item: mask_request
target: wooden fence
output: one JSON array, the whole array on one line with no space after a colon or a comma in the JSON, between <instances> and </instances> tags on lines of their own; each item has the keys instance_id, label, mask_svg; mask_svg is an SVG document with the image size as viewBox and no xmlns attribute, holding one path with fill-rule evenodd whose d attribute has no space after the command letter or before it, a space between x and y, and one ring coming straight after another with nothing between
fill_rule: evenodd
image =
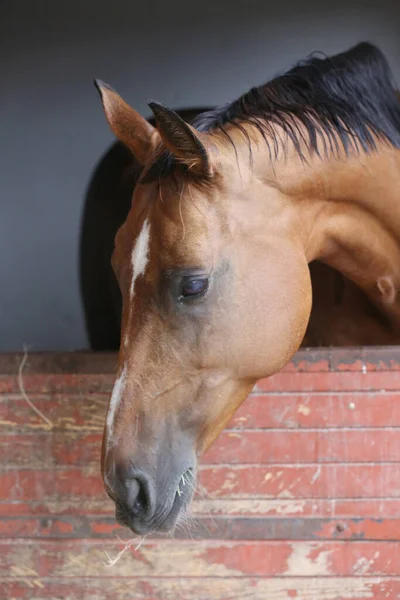
<instances>
[{"instance_id":1,"label":"wooden fence","mask_svg":"<svg viewBox=\"0 0 400 600\"><path fill-rule=\"evenodd\" d=\"M200 479L202 490L193 503L194 523L175 533L175 538L145 539L137 550L134 543L113 567L106 567L106 553L115 557L133 535L115 524L113 506L103 490L99 469L101 433L116 362L115 355L91 354L38 354L29 356L22 379L17 377L22 355L0 355L0 599L127 600L367 600L400 599L400 348L377 349L300 351L283 372L260 382L201 462ZM51 430L29 405L22 391L51 422Z\"/></svg>"}]
</instances>

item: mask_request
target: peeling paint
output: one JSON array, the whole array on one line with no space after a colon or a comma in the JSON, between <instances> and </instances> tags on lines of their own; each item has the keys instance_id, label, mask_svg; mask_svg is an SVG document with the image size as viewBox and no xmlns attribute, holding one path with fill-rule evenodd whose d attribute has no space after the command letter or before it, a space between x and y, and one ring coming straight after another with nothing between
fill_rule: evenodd
<instances>
[{"instance_id":1,"label":"peeling paint","mask_svg":"<svg viewBox=\"0 0 400 600\"><path fill-rule=\"evenodd\" d=\"M199 600L225 600L229 599L264 600L352 600L382 599L387 597L394 598L391 581L385 582L378 578L325 578L320 579L296 578L260 578L256 580L240 577L218 578L182 578L178 582L171 577L142 579L130 578L129 582L110 576L107 580L82 582L77 588L77 581L67 580L55 582L50 589L53 593L52 598L62 598L73 600L77 598L95 600L124 600L152 598L154 600L187 600L195 598ZM19 584L32 588L33 584L26 580L13 580ZM43 600L45 599L36 590L34 597ZM7 584L7 579L1 577L0 585ZM127 570L126 575L131 575L131 571ZM45 597L50 598L48 590ZM9 600L18 600L11 596ZM46 585L49 589L49 580Z\"/></svg>"},{"instance_id":2,"label":"peeling paint","mask_svg":"<svg viewBox=\"0 0 400 600\"><path fill-rule=\"evenodd\" d=\"M13 427L17 427L17 423L11 421L5 420L0 420L0 425L10 426Z\"/></svg>"},{"instance_id":3,"label":"peeling paint","mask_svg":"<svg viewBox=\"0 0 400 600\"><path fill-rule=\"evenodd\" d=\"M322 468L321 469L321 464L319 464L312 478L311 479L311 484L314 484L319 478L320 477Z\"/></svg>"},{"instance_id":4,"label":"peeling paint","mask_svg":"<svg viewBox=\"0 0 400 600\"><path fill-rule=\"evenodd\" d=\"M139 550L129 549L114 566L107 570L104 566L104 549L88 547L86 552L67 552L66 560L61 569L53 574L63 577L94 577L104 575L112 575L112 577L122 577L134 573L135 577L142 576L148 577L151 573L159 577L169 577L172 573L176 576L183 576L185 572L189 572L191 577L203 577L206 572L207 576L220 577L234 577L243 574L239 570L228 568L224 563L213 560L212 547L203 548L199 545L190 547L179 544L170 545L167 550L161 551L152 542L148 545L142 544ZM116 551L120 550L120 545L116 544ZM110 552L110 546L107 544L107 551Z\"/></svg>"},{"instance_id":5,"label":"peeling paint","mask_svg":"<svg viewBox=\"0 0 400 600\"><path fill-rule=\"evenodd\" d=\"M320 551L318 544L305 542L303 543L293 544L293 550L287 561L287 569L284 574L287 576L308 576L312 577L319 576L327 576L332 575L329 563L330 550Z\"/></svg>"},{"instance_id":6,"label":"peeling paint","mask_svg":"<svg viewBox=\"0 0 400 600\"><path fill-rule=\"evenodd\" d=\"M284 489L286 490L283 490L277 494L277 497L283 499L285 498L290 499L295 499L295 497L293 493L288 489Z\"/></svg>"},{"instance_id":7,"label":"peeling paint","mask_svg":"<svg viewBox=\"0 0 400 600\"><path fill-rule=\"evenodd\" d=\"M372 567L376 560L381 554L377 551L372 559L368 559L365 557L360 557L356 562L353 567L353 571L354 575L364 575L369 573Z\"/></svg>"},{"instance_id":8,"label":"peeling paint","mask_svg":"<svg viewBox=\"0 0 400 600\"><path fill-rule=\"evenodd\" d=\"M237 486L235 481L232 481L232 478L226 478L220 488L221 491L231 491L235 490Z\"/></svg>"},{"instance_id":9,"label":"peeling paint","mask_svg":"<svg viewBox=\"0 0 400 600\"><path fill-rule=\"evenodd\" d=\"M304 512L305 504L304 500L282 500L277 499L263 500L225 500L215 499L211 501L207 500L197 499L193 501L192 509L194 514L219 515L217 514L240 515L264 515L275 514L283 516L288 515L300 514Z\"/></svg>"},{"instance_id":10,"label":"peeling paint","mask_svg":"<svg viewBox=\"0 0 400 600\"><path fill-rule=\"evenodd\" d=\"M91 425L87 424L81 425L77 425L69 423L64 423L64 427L66 430L73 431L83 431L81 432L89 431L93 431L100 432L102 428L99 427L99 425Z\"/></svg>"},{"instance_id":11,"label":"peeling paint","mask_svg":"<svg viewBox=\"0 0 400 600\"><path fill-rule=\"evenodd\" d=\"M32 568L24 566L21 566L11 565L10 569L12 574L15 576L24 577L33 576L37 578L39 577L39 575L36 570Z\"/></svg>"}]
</instances>

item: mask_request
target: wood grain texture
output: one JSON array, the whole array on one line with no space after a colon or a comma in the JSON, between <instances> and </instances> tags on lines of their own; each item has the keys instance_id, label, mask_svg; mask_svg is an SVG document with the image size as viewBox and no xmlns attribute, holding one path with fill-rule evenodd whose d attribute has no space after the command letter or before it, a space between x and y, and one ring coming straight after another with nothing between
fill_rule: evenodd
<instances>
[{"instance_id":1,"label":"wood grain texture","mask_svg":"<svg viewBox=\"0 0 400 600\"><path fill-rule=\"evenodd\" d=\"M400 348L370 348L345 350L302 350L282 372L258 385L205 456L200 469L201 492L193 501L191 526L177 530L174 540L157 537L144 541L136 552L133 545L113 568L105 568L106 552L115 557L132 535L115 524L112 501L105 495L99 473L101 434L116 363L116 355L80 353L30 355L23 384L31 400L54 424L50 432L21 396L16 376L22 355L0 355L0 599L71 599L228 600L243 598L254 600L331 600L398 599L400 595Z\"/></svg>"},{"instance_id":2,"label":"wood grain texture","mask_svg":"<svg viewBox=\"0 0 400 600\"><path fill-rule=\"evenodd\" d=\"M400 592L400 579L396 578L365 577L345 578L243 578L215 578L211 577L181 578L135 578L126 576L122 578L112 577L108 579L86 578L41 578L33 576L29 580L22 569L20 575L0 580L0 585L6 598L45 600L152 600L237 600L242 599L251 600L347 600L398 600Z\"/></svg>"}]
</instances>

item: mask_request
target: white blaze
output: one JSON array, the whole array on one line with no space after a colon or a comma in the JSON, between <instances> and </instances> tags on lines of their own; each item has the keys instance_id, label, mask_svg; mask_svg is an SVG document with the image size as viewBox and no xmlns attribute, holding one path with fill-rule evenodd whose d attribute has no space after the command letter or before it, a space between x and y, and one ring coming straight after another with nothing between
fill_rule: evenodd
<instances>
[{"instance_id":1,"label":"white blaze","mask_svg":"<svg viewBox=\"0 0 400 600\"><path fill-rule=\"evenodd\" d=\"M144 275L148 260L148 255L150 236L150 227L147 219L146 219L137 238L131 255L132 273L132 277L130 289L130 299L132 304L135 281L139 275ZM119 404L124 390L126 374L126 364L122 370L118 378L116 379L111 397L107 417L108 442L110 441L113 434L115 414ZM127 347L132 305L130 309L128 328L128 332L125 337L124 343Z\"/></svg>"},{"instance_id":2,"label":"white blaze","mask_svg":"<svg viewBox=\"0 0 400 600\"><path fill-rule=\"evenodd\" d=\"M124 387L126 374L126 365L116 380L114 385L110 402L107 416L107 420L108 442L110 442L113 433L115 412L120 402L122 395Z\"/></svg>"},{"instance_id":3,"label":"white blaze","mask_svg":"<svg viewBox=\"0 0 400 600\"><path fill-rule=\"evenodd\" d=\"M139 275L144 275L148 261L148 257L150 237L150 226L147 218L146 219L138 236L132 251L131 259L132 269L132 277L130 289L130 300L131 304L129 308L129 313L127 331L124 338L124 346L127 347L129 343L129 335L131 324L131 318L133 306L134 288L136 280Z\"/></svg>"},{"instance_id":4,"label":"white blaze","mask_svg":"<svg viewBox=\"0 0 400 600\"><path fill-rule=\"evenodd\" d=\"M131 258L132 268L132 278L130 290L130 297L133 298L135 281L139 275L144 275L148 260L148 255L150 236L150 227L147 219L146 219L138 236L133 249Z\"/></svg>"}]
</instances>

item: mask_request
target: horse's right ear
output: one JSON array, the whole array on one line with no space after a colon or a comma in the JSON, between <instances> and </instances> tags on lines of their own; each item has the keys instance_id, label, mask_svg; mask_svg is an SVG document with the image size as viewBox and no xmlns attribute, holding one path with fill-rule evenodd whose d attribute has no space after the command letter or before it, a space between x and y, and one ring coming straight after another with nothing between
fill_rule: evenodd
<instances>
[{"instance_id":1,"label":"horse's right ear","mask_svg":"<svg viewBox=\"0 0 400 600\"><path fill-rule=\"evenodd\" d=\"M94 83L100 95L107 120L111 129L116 137L129 148L138 162L142 165L144 165L160 139L157 131L151 124L132 108L118 95L116 91L107 84L97 78Z\"/></svg>"}]
</instances>

